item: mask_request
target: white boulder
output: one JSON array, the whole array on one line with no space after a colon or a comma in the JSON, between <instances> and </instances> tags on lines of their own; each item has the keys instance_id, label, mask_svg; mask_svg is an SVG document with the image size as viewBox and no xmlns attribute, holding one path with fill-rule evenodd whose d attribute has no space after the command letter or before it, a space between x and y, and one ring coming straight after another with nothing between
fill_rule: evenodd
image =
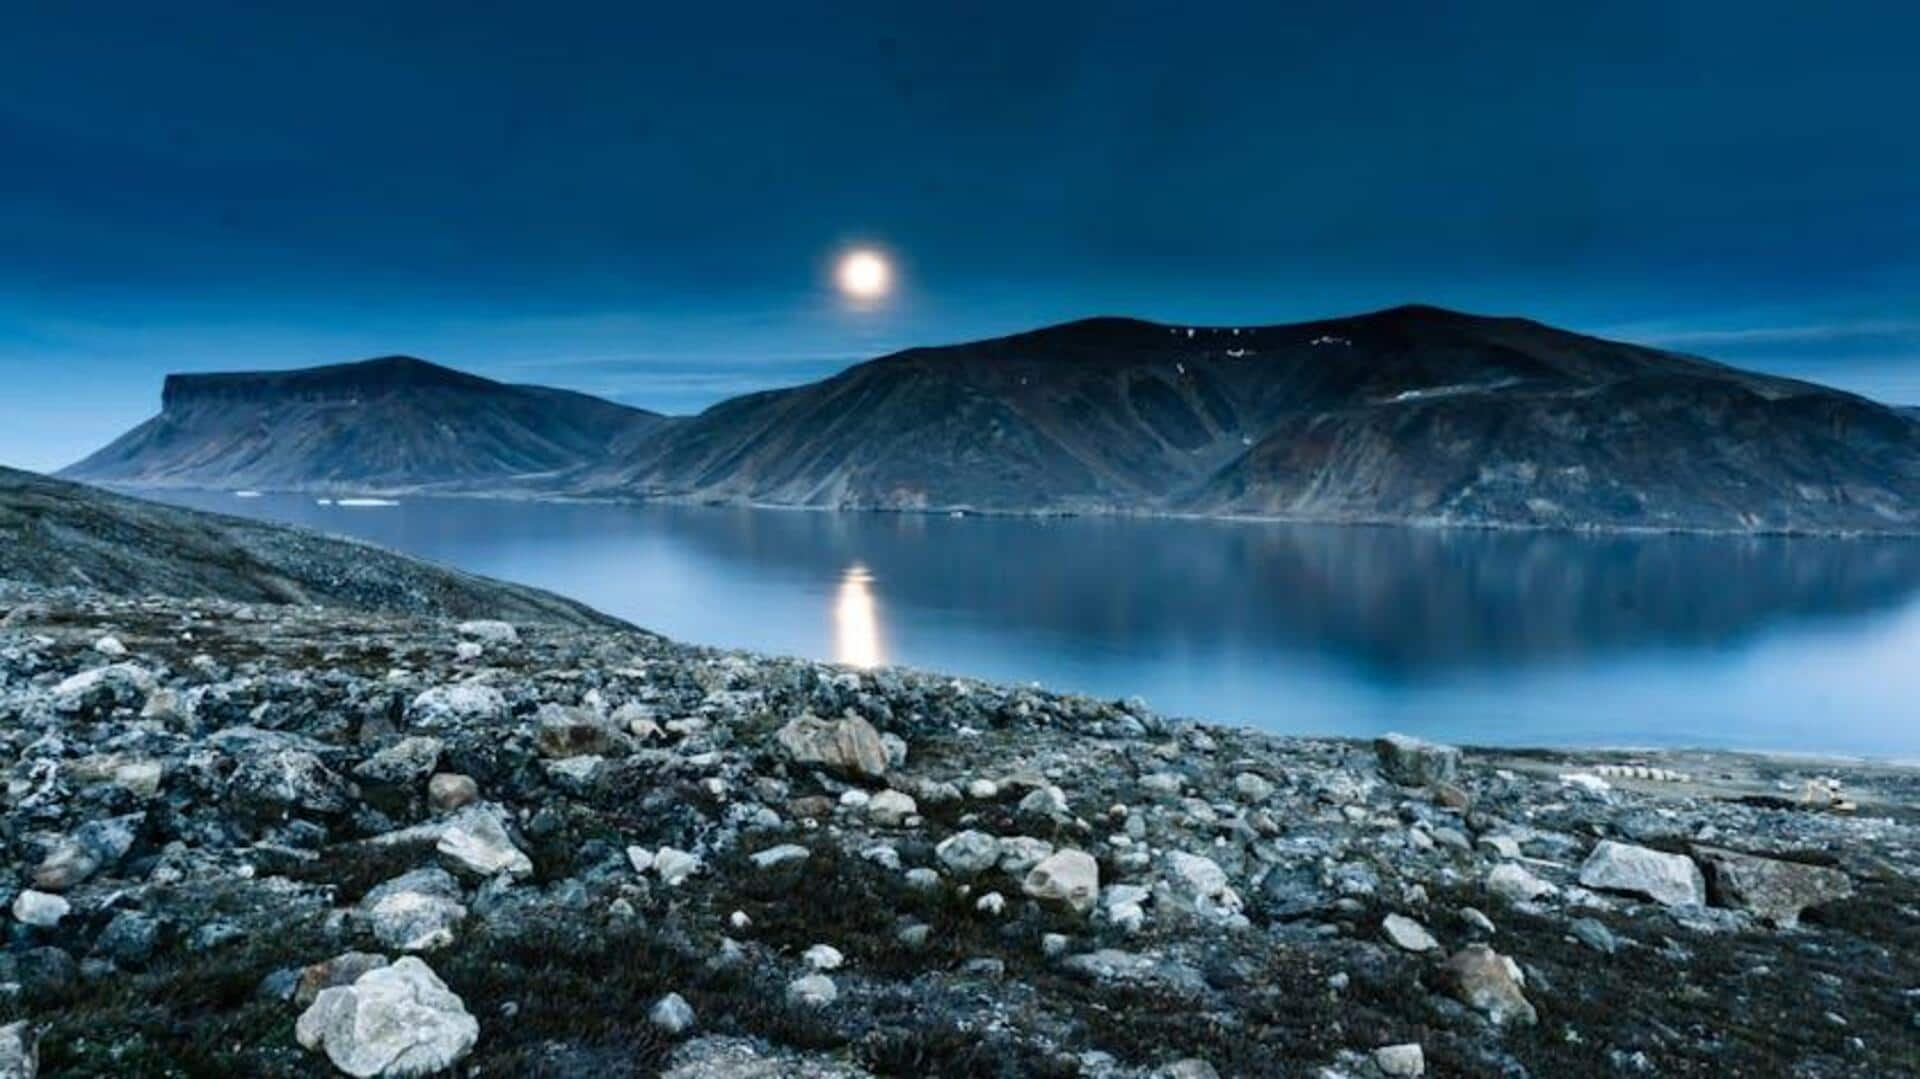
<instances>
[{"instance_id":1,"label":"white boulder","mask_svg":"<svg viewBox=\"0 0 1920 1079\"><path fill-rule=\"evenodd\" d=\"M352 985L324 989L296 1023L296 1038L305 1049L323 1051L338 1070L355 1077L393 1077L426 1075L446 1069L464 1057L478 1041L478 1023L457 997L422 960L409 956L360 976Z\"/></svg>"}]
</instances>

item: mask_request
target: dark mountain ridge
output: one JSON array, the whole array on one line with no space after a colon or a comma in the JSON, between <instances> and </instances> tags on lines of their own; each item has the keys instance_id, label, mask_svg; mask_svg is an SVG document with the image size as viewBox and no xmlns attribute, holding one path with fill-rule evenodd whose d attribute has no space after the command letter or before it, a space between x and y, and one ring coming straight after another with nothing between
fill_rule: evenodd
<instances>
[{"instance_id":1,"label":"dark mountain ridge","mask_svg":"<svg viewBox=\"0 0 1920 1079\"><path fill-rule=\"evenodd\" d=\"M401 355L348 364L289 371L170 375L164 384L162 413L61 474L71 478L134 485L372 492L483 488L564 471L603 460L621 438L662 421L659 415L570 391L504 384Z\"/></svg>"},{"instance_id":2,"label":"dark mountain ridge","mask_svg":"<svg viewBox=\"0 0 1920 1079\"><path fill-rule=\"evenodd\" d=\"M325 400L411 390L454 389L485 393L504 387L490 380L409 356L393 355L355 362L301 369L265 371L169 374L163 383L163 409L217 401L236 402L289 399Z\"/></svg>"},{"instance_id":3,"label":"dark mountain ridge","mask_svg":"<svg viewBox=\"0 0 1920 1079\"><path fill-rule=\"evenodd\" d=\"M1920 529L1920 426L1881 404L1808 383L1745 372L1700 358L1573 334L1524 319L1479 317L1413 305L1365 315L1274 327L1184 327L1120 318L1091 319L976 343L912 349L861 364L819 383L730 400L686 421L643 434L612 464L571 478L572 492L819 507L1002 512L1163 512L1361 522L1755 531L1907 531Z\"/></svg>"},{"instance_id":4,"label":"dark mountain ridge","mask_svg":"<svg viewBox=\"0 0 1920 1079\"><path fill-rule=\"evenodd\" d=\"M408 359L268 375L185 376L170 380L163 415L68 472L79 478L217 486L452 490L832 508L1015 513L1166 513L1347 522L1768 532L1920 532L1920 424L1905 412L1811 383L1743 371L1697 357L1558 330L1534 321L1410 307L1284 326L1199 327L1103 316L977 342L903 350L807 385L734 397L690 418L665 418L561 391L509 387ZM395 411L453 398L489 400L486 410L440 408L371 431L364 402L378 399ZM381 453L360 453L359 440L374 439Z\"/></svg>"}]
</instances>

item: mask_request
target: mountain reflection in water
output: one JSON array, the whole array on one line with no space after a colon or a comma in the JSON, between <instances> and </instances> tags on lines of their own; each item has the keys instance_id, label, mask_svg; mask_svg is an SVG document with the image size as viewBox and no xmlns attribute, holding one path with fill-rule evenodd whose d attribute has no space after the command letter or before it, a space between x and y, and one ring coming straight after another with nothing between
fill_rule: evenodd
<instances>
[{"instance_id":1,"label":"mountain reflection in water","mask_svg":"<svg viewBox=\"0 0 1920 1079\"><path fill-rule=\"evenodd\" d=\"M1284 730L1366 734L1391 726L1466 741L1725 745L1892 754L1920 754L1920 725L1911 720L1920 682L1920 542L1372 528L1117 518L1034 519L416 499L377 512L317 504L311 497L167 492L169 501L345 532L469 570L551 588L676 638L868 665L896 663L1111 696L1140 695L1162 710Z\"/></svg>"}]
</instances>

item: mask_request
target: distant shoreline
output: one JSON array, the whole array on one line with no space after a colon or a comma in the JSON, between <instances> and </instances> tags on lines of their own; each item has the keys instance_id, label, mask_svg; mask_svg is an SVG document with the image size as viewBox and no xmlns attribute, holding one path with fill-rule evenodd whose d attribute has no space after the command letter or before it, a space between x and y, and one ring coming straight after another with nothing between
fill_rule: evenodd
<instances>
[{"instance_id":1,"label":"distant shoreline","mask_svg":"<svg viewBox=\"0 0 1920 1079\"><path fill-rule=\"evenodd\" d=\"M1449 520L1441 518L1347 517L1241 514L1208 514L1138 508L1102 507L1011 509L964 506L924 507L894 506L830 506L709 499L670 495L577 495L499 488L473 489L350 487L328 485L290 488L245 487L254 494L306 496L333 499L476 499L562 504L617 505L663 505L707 508L952 517L1131 519L1325 526L1349 528L1391 528L1606 536L1610 535L1842 540L1920 540L1920 530L1892 530L1785 528L1721 529L1698 526L1658 526L1597 523L1563 524ZM182 484L160 484L75 480L89 485L137 497L148 492L174 491L237 495L237 488Z\"/></svg>"}]
</instances>

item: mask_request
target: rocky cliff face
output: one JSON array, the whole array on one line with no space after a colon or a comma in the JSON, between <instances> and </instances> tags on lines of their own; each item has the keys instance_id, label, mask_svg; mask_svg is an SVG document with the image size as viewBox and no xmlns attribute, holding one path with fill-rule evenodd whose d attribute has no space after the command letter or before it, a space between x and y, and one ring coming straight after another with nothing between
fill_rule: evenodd
<instances>
[{"instance_id":1,"label":"rocky cliff face","mask_svg":"<svg viewBox=\"0 0 1920 1079\"><path fill-rule=\"evenodd\" d=\"M62 473L70 478L135 485L366 492L502 486L600 461L618 441L662 421L660 416L580 394L540 387L506 385L403 356L296 371L168 376L160 414Z\"/></svg>"},{"instance_id":2,"label":"rocky cliff face","mask_svg":"<svg viewBox=\"0 0 1920 1079\"><path fill-rule=\"evenodd\" d=\"M458 617L499 614L542 621L608 626L622 623L550 593L449 570L361 542L128 498L85 486L0 467L0 582L131 595L159 594Z\"/></svg>"},{"instance_id":3,"label":"rocky cliff face","mask_svg":"<svg viewBox=\"0 0 1920 1079\"><path fill-rule=\"evenodd\" d=\"M1010 512L1177 512L1331 520L1526 526L1789 531L1920 531L1920 425L1886 406L1810 384L1752 374L1686 356L1566 333L1527 320L1483 318L1415 306L1347 319L1273 327L1194 328L1103 318L980 343L910 351L875 360L817 384L733 400L686 422L640 435L616 463L573 481L580 492L810 506Z\"/></svg>"}]
</instances>

